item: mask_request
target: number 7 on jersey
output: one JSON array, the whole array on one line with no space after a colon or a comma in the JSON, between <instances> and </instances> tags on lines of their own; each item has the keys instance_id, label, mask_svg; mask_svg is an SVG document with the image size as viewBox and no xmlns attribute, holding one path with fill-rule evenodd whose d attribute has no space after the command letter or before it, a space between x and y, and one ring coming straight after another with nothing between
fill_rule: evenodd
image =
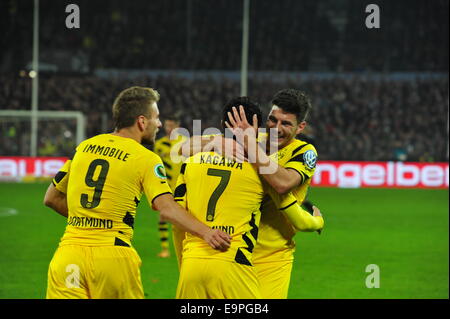
<instances>
[{"instance_id":1,"label":"number 7 on jersey","mask_svg":"<svg viewBox=\"0 0 450 319\"><path fill-rule=\"evenodd\" d=\"M229 182L232 171L209 168L206 175L210 176L221 177L219 184L213 192L208 202L207 212L206 219L208 221L213 221L215 213L216 205L219 198L222 194L226 188Z\"/></svg>"}]
</instances>

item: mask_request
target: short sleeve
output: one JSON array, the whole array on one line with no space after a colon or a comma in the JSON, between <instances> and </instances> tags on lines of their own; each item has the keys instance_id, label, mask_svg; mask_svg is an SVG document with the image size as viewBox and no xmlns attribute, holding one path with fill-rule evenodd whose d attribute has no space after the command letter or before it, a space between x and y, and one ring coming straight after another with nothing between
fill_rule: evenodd
<instances>
[{"instance_id":1,"label":"short sleeve","mask_svg":"<svg viewBox=\"0 0 450 319\"><path fill-rule=\"evenodd\" d=\"M300 151L294 154L287 162L284 166L286 168L293 169L297 171L302 177L304 181L313 176L316 167L317 157L318 159L317 153L315 149L312 145L308 145L308 146L304 148Z\"/></svg>"},{"instance_id":2,"label":"short sleeve","mask_svg":"<svg viewBox=\"0 0 450 319\"><path fill-rule=\"evenodd\" d=\"M160 157L154 153L152 151L149 156L146 157L143 164L145 165L142 183L144 192L149 202L152 203L159 196L165 194L172 194L171 190L168 184L164 166Z\"/></svg>"},{"instance_id":3,"label":"short sleeve","mask_svg":"<svg viewBox=\"0 0 450 319\"><path fill-rule=\"evenodd\" d=\"M56 189L61 192L65 194L67 193L67 188L69 177L71 164L72 160L71 161L70 159L65 162L63 166L58 172L53 179L52 182Z\"/></svg>"}]
</instances>

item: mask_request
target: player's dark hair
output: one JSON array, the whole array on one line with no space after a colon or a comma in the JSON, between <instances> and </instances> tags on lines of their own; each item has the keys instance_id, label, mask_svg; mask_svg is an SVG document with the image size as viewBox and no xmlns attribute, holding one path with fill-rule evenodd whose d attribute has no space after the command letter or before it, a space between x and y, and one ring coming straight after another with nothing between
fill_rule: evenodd
<instances>
[{"instance_id":1,"label":"player's dark hair","mask_svg":"<svg viewBox=\"0 0 450 319\"><path fill-rule=\"evenodd\" d=\"M260 127L262 123L262 112L258 103L245 96L240 97L236 97L227 102L224 106L222 112L222 118L223 122L229 122L228 113L229 112L233 113L232 107L236 107L239 112L239 107L241 104L244 108L244 110L248 123L253 126L253 117L255 113L257 115L258 125Z\"/></svg>"},{"instance_id":2,"label":"player's dark hair","mask_svg":"<svg viewBox=\"0 0 450 319\"><path fill-rule=\"evenodd\" d=\"M143 87L135 86L126 89L119 93L114 102L112 109L115 126L116 129L120 129L133 126L137 117L141 115L150 116L150 107L154 102L158 102L160 97L159 93L155 89Z\"/></svg>"},{"instance_id":3,"label":"player's dark hair","mask_svg":"<svg viewBox=\"0 0 450 319\"><path fill-rule=\"evenodd\" d=\"M283 89L276 93L272 100L272 105L275 105L282 109L284 112L294 114L299 122L305 121L312 107L309 97L303 92L295 89Z\"/></svg>"}]
</instances>

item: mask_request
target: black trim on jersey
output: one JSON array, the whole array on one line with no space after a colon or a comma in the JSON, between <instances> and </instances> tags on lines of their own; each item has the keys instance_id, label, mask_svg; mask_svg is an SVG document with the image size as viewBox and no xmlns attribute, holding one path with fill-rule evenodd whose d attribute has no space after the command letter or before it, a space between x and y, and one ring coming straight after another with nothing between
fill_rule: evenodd
<instances>
[{"instance_id":1,"label":"black trim on jersey","mask_svg":"<svg viewBox=\"0 0 450 319\"><path fill-rule=\"evenodd\" d=\"M181 184L177 186L174 192L174 197L176 197L176 198L185 196L187 190L186 185L187 184Z\"/></svg>"},{"instance_id":2,"label":"black trim on jersey","mask_svg":"<svg viewBox=\"0 0 450 319\"><path fill-rule=\"evenodd\" d=\"M59 183L67 174L67 172L64 172L60 171L55 175L54 180L57 182L55 183Z\"/></svg>"},{"instance_id":3,"label":"black trim on jersey","mask_svg":"<svg viewBox=\"0 0 450 319\"><path fill-rule=\"evenodd\" d=\"M184 200L182 199L174 199L175 202L181 202Z\"/></svg>"},{"instance_id":4,"label":"black trim on jersey","mask_svg":"<svg viewBox=\"0 0 450 319\"><path fill-rule=\"evenodd\" d=\"M246 249L251 253L253 252L254 246L253 242L251 240L247 235L248 234L243 234L242 237L245 242L246 243L248 247Z\"/></svg>"},{"instance_id":5,"label":"black trim on jersey","mask_svg":"<svg viewBox=\"0 0 450 319\"><path fill-rule=\"evenodd\" d=\"M298 147L294 150L292 151L292 155L290 156L294 156L294 154L295 154L299 151L304 147L310 144L307 143Z\"/></svg>"},{"instance_id":6,"label":"black trim on jersey","mask_svg":"<svg viewBox=\"0 0 450 319\"><path fill-rule=\"evenodd\" d=\"M299 162L304 163L303 153L301 154L300 154L296 156L291 158L287 163L292 162Z\"/></svg>"},{"instance_id":7,"label":"black trim on jersey","mask_svg":"<svg viewBox=\"0 0 450 319\"><path fill-rule=\"evenodd\" d=\"M136 207L138 207L138 206L140 202L140 201L136 196L134 199L135 204L136 202Z\"/></svg>"},{"instance_id":8,"label":"black trim on jersey","mask_svg":"<svg viewBox=\"0 0 450 319\"><path fill-rule=\"evenodd\" d=\"M253 266L252 265L247 258L243 252L242 252L239 247L238 249L235 257L235 261L240 264L249 266Z\"/></svg>"},{"instance_id":9,"label":"black trim on jersey","mask_svg":"<svg viewBox=\"0 0 450 319\"><path fill-rule=\"evenodd\" d=\"M300 174L301 174L303 178L303 182L302 183L308 179L310 177L303 172L300 172Z\"/></svg>"},{"instance_id":10,"label":"black trim on jersey","mask_svg":"<svg viewBox=\"0 0 450 319\"><path fill-rule=\"evenodd\" d=\"M171 194L172 196L172 193L170 192L165 192L157 195L153 198L151 203L153 204L154 200L160 196L167 194Z\"/></svg>"},{"instance_id":11,"label":"black trim on jersey","mask_svg":"<svg viewBox=\"0 0 450 319\"><path fill-rule=\"evenodd\" d=\"M52 184L56 187L57 184L52 180Z\"/></svg>"},{"instance_id":12,"label":"black trim on jersey","mask_svg":"<svg viewBox=\"0 0 450 319\"><path fill-rule=\"evenodd\" d=\"M170 164L163 160L162 163L163 161L164 166L168 168L168 169L172 169L172 165L170 165Z\"/></svg>"},{"instance_id":13,"label":"black trim on jersey","mask_svg":"<svg viewBox=\"0 0 450 319\"><path fill-rule=\"evenodd\" d=\"M280 210L284 210L288 208L297 203L297 200L295 200L295 201L288 205L288 206L281 208L280 209Z\"/></svg>"},{"instance_id":14,"label":"black trim on jersey","mask_svg":"<svg viewBox=\"0 0 450 319\"><path fill-rule=\"evenodd\" d=\"M316 144L314 139L302 133L301 133L297 135L297 139L305 142L314 146L315 148L316 146Z\"/></svg>"},{"instance_id":15,"label":"black trim on jersey","mask_svg":"<svg viewBox=\"0 0 450 319\"><path fill-rule=\"evenodd\" d=\"M135 220L133 216L132 216L130 212L127 211L123 219L123 222L127 225L133 229L134 229L134 220Z\"/></svg>"},{"instance_id":16,"label":"black trim on jersey","mask_svg":"<svg viewBox=\"0 0 450 319\"><path fill-rule=\"evenodd\" d=\"M184 174L186 169L186 163L184 163L181 165L180 174Z\"/></svg>"},{"instance_id":17,"label":"black trim on jersey","mask_svg":"<svg viewBox=\"0 0 450 319\"><path fill-rule=\"evenodd\" d=\"M306 174L294 168L290 167L286 167L286 169L290 169L293 170L299 174L302 180L301 181L299 185L303 184L306 180L309 177Z\"/></svg>"},{"instance_id":18,"label":"black trim on jersey","mask_svg":"<svg viewBox=\"0 0 450 319\"><path fill-rule=\"evenodd\" d=\"M254 237L255 241L257 240L258 236L258 231L259 231L258 227L255 223L255 214L252 214L252 218L249 223L250 226L252 227L250 231L251 235Z\"/></svg>"},{"instance_id":19,"label":"black trim on jersey","mask_svg":"<svg viewBox=\"0 0 450 319\"><path fill-rule=\"evenodd\" d=\"M131 246L119 238L115 237L115 240L114 245L116 246L120 246L129 247Z\"/></svg>"},{"instance_id":20,"label":"black trim on jersey","mask_svg":"<svg viewBox=\"0 0 450 319\"><path fill-rule=\"evenodd\" d=\"M162 144L167 146L170 147L171 147L171 144L168 142L162 142Z\"/></svg>"},{"instance_id":21,"label":"black trim on jersey","mask_svg":"<svg viewBox=\"0 0 450 319\"><path fill-rule=\"evenodd\" d=\"M314 205L313 203L307 200L304 200L301 205L302 207L312 215L314 211L313 207Z\"/></svg>"},{"instance_id":22,"label":"black trim on jersey","mask_svg":"<svg viewBox=\"0 0 450 319\"><path fill-rule=\"evenodd\" d=\"M167 237L161 237L160 240L161 242L165 242L169 240L168 239Z\"/></svg>"}]
</instances>

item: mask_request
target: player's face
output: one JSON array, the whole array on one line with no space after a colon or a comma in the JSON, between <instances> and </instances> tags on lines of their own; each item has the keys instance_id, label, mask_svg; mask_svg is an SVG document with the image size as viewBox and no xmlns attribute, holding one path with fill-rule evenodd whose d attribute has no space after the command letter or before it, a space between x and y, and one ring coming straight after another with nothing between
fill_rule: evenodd
<instances>
[{"instance_id":1,"label":"player's face","mask_svg":"<svg viewBox=\"0 0 450 319\"><path fill-rule=\"evenodd\" d=\"M162 125L159 118L159 110L157 105L155 101L151 106L150 109L150 115L147 119L145 129L145 134L142 139L142 143L145 144L154 144L157 132L159 131L159 129Z\"/></svg>"},{"instance_id":2,"label":"player's face","mask_svg":"<svg viewBox=\"0 0 450 319\"><path fill-rule=\"evenodd\" d=\"M269 134L270 143L276 145L280 150L292 142L296 135L300 133L304 128L307 122L298 122L295 114L285 112L280 108L275 105L274 104L268 117L266 125L269 130ZM274 135L270 133L271 128L276 130L276 134Z\"/></svg>"},{"instance_id":3,"label":"player's face","mask_svg":"<svg viewBox=\"0 0 450 319\"><path fill-rule=\"evenodd\" d=\"M164 129L166 133L167 136L171 136L170 135L174 129L178 127L178 123L172 120L165 120L164 123Z\"/></svg>"}]
</instances>

